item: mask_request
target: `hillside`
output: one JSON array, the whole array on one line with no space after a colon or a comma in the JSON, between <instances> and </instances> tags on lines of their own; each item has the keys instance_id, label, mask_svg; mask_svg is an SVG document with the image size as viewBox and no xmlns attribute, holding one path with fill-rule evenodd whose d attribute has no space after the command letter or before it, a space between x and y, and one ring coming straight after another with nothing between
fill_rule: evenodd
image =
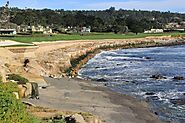
<instances>
[{"instance_id":1,"label":"hillside","mask_svg":"<svg viewBox=\"0 0 185 123\"><path fill-rule=\"evenodd\" d=\"M142 32L145 30L153 28L164 28L164 26L168 23L173 22L180 23L185 21L185 14L167 12L151 11L131 10L127 10L121 9L116 11L114 7L109 8L111 9L103 10L97 10L87 11L83 10L79 11L76 10L72 11L63 10L63 9L58 10L44 9L40 10L32 9L28 9L10 8L11 17L10 21L18 25L37 25L50 26L56 31L62 32L64 28L69 27L67 26L74 27L79 27L79 28L84 26L88 27L90 26L92 31L99 32L125 32L129 30L133 32ZM0 8L1 11L3 9L1 8Z\"/></svg>"}]
</instances>

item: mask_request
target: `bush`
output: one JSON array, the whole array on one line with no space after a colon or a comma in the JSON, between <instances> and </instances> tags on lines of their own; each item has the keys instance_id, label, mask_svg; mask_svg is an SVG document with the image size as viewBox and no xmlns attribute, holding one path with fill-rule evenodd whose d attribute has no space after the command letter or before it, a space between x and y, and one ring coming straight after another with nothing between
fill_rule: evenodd
<instances>
[{"instance_id":1,"label":"bush","mask_svg":"<svg viewBox=\"0 0 185 123\"><path fill-rule=\"evenodd\" d=\"M1 74L0 76L0 83L4 82L3 81L2 79L3 79Z\"/></svg>"},{"instance_id":2,"label":"bush","mask_svg":"<svg viewBox=\"0 0 185 123\"><path fill-rule=\"evenodd\" d=\"M1 83L0 86L0 92L5 92L5 91L9 93L18 92L18 88L16 83L9 82L7 83Z\"/></svg>"},{"instance_id":3,"label":"bush","mask_svg":"<svg viewBox=\"0 0 185 123\"><path fill-rule=\"evenodd\" d=\"M10 74L8 77L9 81L10 80L18 81L18 84L25 84L29 82L28 79L25 78L19 75L15 74Z\"/></svg>"},{"instance_id":4,"label":"bush","mask_svg":"<svg viewBox=\"0 0 185 123\"><path fill-rule=\"evenodd\" d=\"M26 112L26 108L25 107L21 101L16 99L15 95L12 93L18 91L17 84L8 82L10 83L6 83L0 84L0 122L7 123L33 123L37 121L36 119L31 116ZM39 123L38 121L37 123Z\"/></svg>"}]
</instances>

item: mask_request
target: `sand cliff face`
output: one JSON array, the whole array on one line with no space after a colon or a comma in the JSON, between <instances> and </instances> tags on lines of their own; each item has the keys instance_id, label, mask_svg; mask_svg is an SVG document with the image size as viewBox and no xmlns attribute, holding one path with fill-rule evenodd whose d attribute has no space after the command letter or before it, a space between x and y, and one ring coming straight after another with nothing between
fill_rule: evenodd
<instances>
[{"instance_id":1,"label":"sand cliff face","mask_svg":"<svg viewBox=\"0 0 185 123\"><path fill-rule=\"evenodd\" d=\"M168 37L149 37L151 38L131 39L125 39L99 40L71 41L51 42L35 43L36 46L24 47L14 47L0 48L0 56L1 70L0 72L5 80L5 74L12 73L19 74L27 78L31 81L38 82L40 84L44 84L44 79L43 81L42 76L46 76L59 77L66 76L66 73L75 76L78 70L84 64L96 53L100 52L101 50L123 48L138 47L162 45L171 44L175 44L184 43L181 37L176 38ZM25 59L29 59L30 62L27 68L23 67Z\"/></svg>"}]
</instances>

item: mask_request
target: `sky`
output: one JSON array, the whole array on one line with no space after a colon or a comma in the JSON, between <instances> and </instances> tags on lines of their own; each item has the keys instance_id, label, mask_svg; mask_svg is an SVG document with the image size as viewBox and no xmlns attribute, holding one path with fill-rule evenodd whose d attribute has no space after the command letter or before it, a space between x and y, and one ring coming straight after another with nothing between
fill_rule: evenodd
<instances>
[{"instance_id":1,"label":"sky","mask_svg":"<svg viewBox=\"0 0 185 123\"><path fill-rule=\"evenodd\" d=\"M10 1L10 5L11 7L26 8L30 8L41 9L45 8L54 9L76 10L104 10L109 8L112 6L118 9L122 8L123 9L134 10L132 9L141 10L146 10L167 11L176 12L185 13L185 0L9 0ZM0 6L3 6L6 2L7 0L0 0Z\"/></svg>"}]
</instances>

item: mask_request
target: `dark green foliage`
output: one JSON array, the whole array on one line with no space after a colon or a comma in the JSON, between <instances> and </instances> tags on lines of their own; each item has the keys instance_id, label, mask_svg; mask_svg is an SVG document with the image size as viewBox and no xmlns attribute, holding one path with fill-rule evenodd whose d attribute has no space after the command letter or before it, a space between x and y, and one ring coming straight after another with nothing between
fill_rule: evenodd
<instances>
[{"instance_id":1,"label":"dark green foliage","mask_svg":"<svg viewBox=\"0 0 185 123\"><path fill-rule=\"evenodd\" d=\"M18 81L18 84L24 84L28 82L29 82L28 79L25 78L19 75L15 74L10 74L8 77L9 81L10 80Z\"/></svg>"},{"instance_id":2,"label":"dark green foliage","mask_svg":"<svg viewBox=\"0 0 185 123\"><path fill-rule=\"evenodd\" d=\"M79 62L86 58L86 57L94 52L95 51L90 51L86 53L87 54L82 55L77 58L71 59L70 64L71 62L72 67L75 68L77 64L78 66Z\"/></svg>"},{"instance_id":3,"label":"dark green foliage","mask_svg":"<svg viewBox=\"0 0 185 123\"><path fill-rule=\"evenodd\" d=\"M2 80L2 76L0 74L0 85L3 81Z\"/></svg>"},{"instance_id":4,"label":"dark green foliage","mask_svg":"<svg viewBox=\"0 0 185 123\"><path fill-rule=\"evenodd\" d=\"M44 10L26 9L27 10L15 8L11 8L11 13L12 17L10 21L19 25L23 24L24 25L37 25L39 24L45 26L49 26L56 30L61 30L61 28L71 26L81 28L82 26L91 27L92 31L101 32L112 32L112 31L116 33L121 31L122 33L120 26L124 27L125 26L129 27L130 31L137 33L148 29L155 28L163 28L167 23L172 22L178 22L178 23L185 20L185 14L175 13L166 12L152 11L122 10L124 9L116 10L114 6L109 9L105 10L93 11L95 10L87 11L64 11L63 9L59 10L43 9Z\"/></svg>"}]
</instances>

